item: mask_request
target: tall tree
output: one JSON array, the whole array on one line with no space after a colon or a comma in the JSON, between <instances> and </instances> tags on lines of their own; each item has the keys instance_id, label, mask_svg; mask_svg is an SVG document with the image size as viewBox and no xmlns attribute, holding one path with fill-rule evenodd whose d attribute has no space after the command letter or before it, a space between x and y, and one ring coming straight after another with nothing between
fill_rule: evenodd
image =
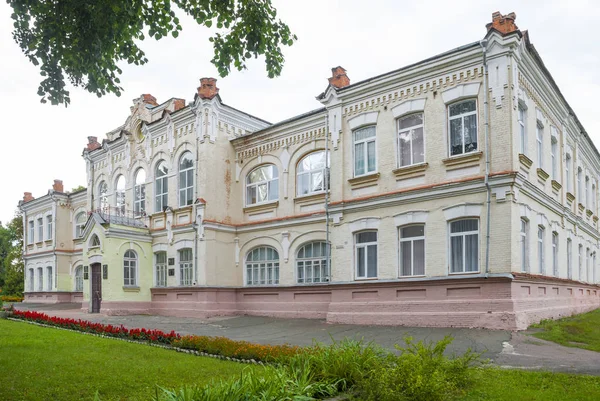
<instances>
[{"instance_id":1,"label":"tall tree","mask_svg":"<svg viewBox=\"0 0 600 401\"><path fill-rule=\"evenodd\" d=\"M43 79L37 91L43 103L49 100L53 104L63 103L67 106L70 101L69 92L66 88L66 80L76 87L82 87L100 97L108 93L121 94L119 62L124 61L130 64L142 65L148 62L144 51L137 45L148 36L157 40L170 35L176 38L182 29L177 14L184 13L192 17L198 24L219 29L209 40L213 43L214 55L211 61L217 68L222 77L227 76L232 67L241 70L245 68L248 59L264 54L268 76L273 77L280 75L284 62L281 46L291 46L296 38L287 25L277 18L277 12L269 0L32 0L7 0L13 9L12 17L14 24L13 37L29 60L35 65L39 65Z\"/></svg>"},{"instance_id":2,"label":"tall tree","mask_svg":"<svg viewBox=\"0 0 600 401\"><path fill-rule=\"evenodd\" d=\"M23 223L21 213L17 212L14 217L4 229L8 234L7 238L3 237L0 240L7 239L8 251L6 255L2 260L0 257L0 263L2 271L2 291L3 295L15 295L22 296L24 289L24 265L22 256L23 242Z\"/></svg>"}]
</instances>

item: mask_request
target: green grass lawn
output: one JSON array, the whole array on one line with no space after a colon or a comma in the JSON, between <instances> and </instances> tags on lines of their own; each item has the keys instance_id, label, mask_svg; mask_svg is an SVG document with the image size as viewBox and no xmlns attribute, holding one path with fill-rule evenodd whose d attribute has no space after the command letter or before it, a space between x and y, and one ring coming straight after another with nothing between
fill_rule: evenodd
<instances>
[{"instance_id":1,"label":"green grass lawn","mask_svg":"<svg viewBox=\"0 0 600 401\"><path fill-rule=\"evenodd\" d=\"M16 401L21 400L93 400L95 392L99 391L102 401L117 400L149 400L155 392L155 386L174 387L193 384L205 384L211 380L231 377L242 371L248 365L179 353L149 346L102 338L0 319L0 400Z\"/></svg>"},{"instance_id":2,"label":"green grass lawn","mask_svg":"<svg viewBox=\"0 0 600 401\"><path fill-rule=\"evenodd\" d=\"M535 325L530 326L533 328L540 328L544 330L533 334L534 337L554 342L565 346L576 347L590 350L600 352L600 308L590 312L558 320L547 320Z\"/></svg>"}]
</instances>

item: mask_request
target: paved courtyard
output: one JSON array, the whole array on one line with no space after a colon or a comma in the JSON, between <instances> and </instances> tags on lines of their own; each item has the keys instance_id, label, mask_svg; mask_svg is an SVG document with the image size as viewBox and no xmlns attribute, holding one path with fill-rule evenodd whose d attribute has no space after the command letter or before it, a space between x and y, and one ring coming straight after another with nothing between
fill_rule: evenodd
<instances>
[{"instance_id":1,"label":"paved courtyard","mask_svg":"<svg viewBox=\"0 0 600 401\"><path fill-rule=\"evenodd\" d=\"M79 304L16 304L16 308L41 311L52 316L56 316L87 320L106 324L123 325L130 328L146 328L167 331L174 330L182 335L191 334L211 336L222 336L237 340L243 340L264 344L280 344L309 345L314 341L331 343L332 339L340 340L346 337L374 342L388 349L394 349L395 344L404 344L403 337L410 336L417 340L437 341L449 334L455 339L448 349L449 353L463 353L469 348L483 353L483 357L500 366L600 375L600 353L574 348L565 347L532 337L526 332L499 331L480 329L448 328L424 328L381 326L367 326L328 324L321 320L297 319L284 319L252 316L218 317L207 319L168 317L144 315L124 316L110 316L81 312Z\"/></svg>"}]
</instances>

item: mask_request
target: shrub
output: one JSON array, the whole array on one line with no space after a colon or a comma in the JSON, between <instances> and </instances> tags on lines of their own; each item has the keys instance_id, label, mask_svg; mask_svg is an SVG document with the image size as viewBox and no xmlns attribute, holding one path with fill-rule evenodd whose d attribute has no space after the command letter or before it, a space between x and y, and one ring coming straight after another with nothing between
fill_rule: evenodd
<instances>
[{"instance_id":1,"label":"shrub","mask_svg":"<svg viewBox=\"0 0 600 401\"><path fill-rule=\"evenodd\" d=\"M0 306L2 301L5 302L22 302L24 298L23 297L7 295L2 295L4 296L0 296Z\"/></svg>"},{"instance_id":2,"label":"shrub","mask_svg":"<svg viewBox=\"0 0 600 401\"><path fill-rule=\"evenodd\" d=\"M480 354L473 353L470 349L462 356L448 358L443 355L447 347L452 341L452 337L447 337L436 343L413 342L412 338L406 337L406 347L395 346L400 354L387 356L384 362L371 371L366 378L358 383L357 389L363 400L370 401L412 400L417 401L433 401L446 400L468 385L471 379L472 371L470 367L478 362Z\"/></svg>"}]
</instances>

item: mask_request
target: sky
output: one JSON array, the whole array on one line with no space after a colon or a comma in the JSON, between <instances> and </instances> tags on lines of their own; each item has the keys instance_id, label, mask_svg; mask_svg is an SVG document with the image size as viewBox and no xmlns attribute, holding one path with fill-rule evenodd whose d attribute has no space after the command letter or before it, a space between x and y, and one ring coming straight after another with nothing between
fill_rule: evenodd
<instances>
[{"instance_id":1,"label":"sky","mask_svg":"<svg viewBox=\"0 0 600 401\"><path fill-rule=\"evenodd\" d=\"M37 88L41 79L38 68L30 64L12 38L11 7L0 1L0 169L3 183L0 187L0 222L11 220L24 191L32 192L34 197L45 196L55 179L62 179L67 191L85 183L85 166L81 154L89 136L104 138L105 133L124 123L133 99L145 92L154 95L160 103L174 96L192 101L201 77L217 77L221 97L225 103L271 122L276 122L322 106L315 97L326 88L331 67L342 65L353 83L384 73L483 38L494 11L517 13L516 23L521 30L528 30L532 41L558 85L596 145L600 149L600 116L597 99L600 92L600 43L597 39L596 28L600 18L600 0L562 0L423 0L415 1L371 0L309 0L297 1L273 0L279 16L299 38L292 47L283 48L286 61L281 76L272 80L267 77L263 59L252 60L244 72L233 71L227 78L219 78L215 67L210 63L213 53L209 38L214 31L199 26L190 18L181 18L183 31L177 39L147 40L140 44L150 62L144 66L122 65L121 84L126 89L121 97L110 95L99 98L79 88L71 88L71 104L67 107L40 103Z\"/></svg>"}]
</instances>

